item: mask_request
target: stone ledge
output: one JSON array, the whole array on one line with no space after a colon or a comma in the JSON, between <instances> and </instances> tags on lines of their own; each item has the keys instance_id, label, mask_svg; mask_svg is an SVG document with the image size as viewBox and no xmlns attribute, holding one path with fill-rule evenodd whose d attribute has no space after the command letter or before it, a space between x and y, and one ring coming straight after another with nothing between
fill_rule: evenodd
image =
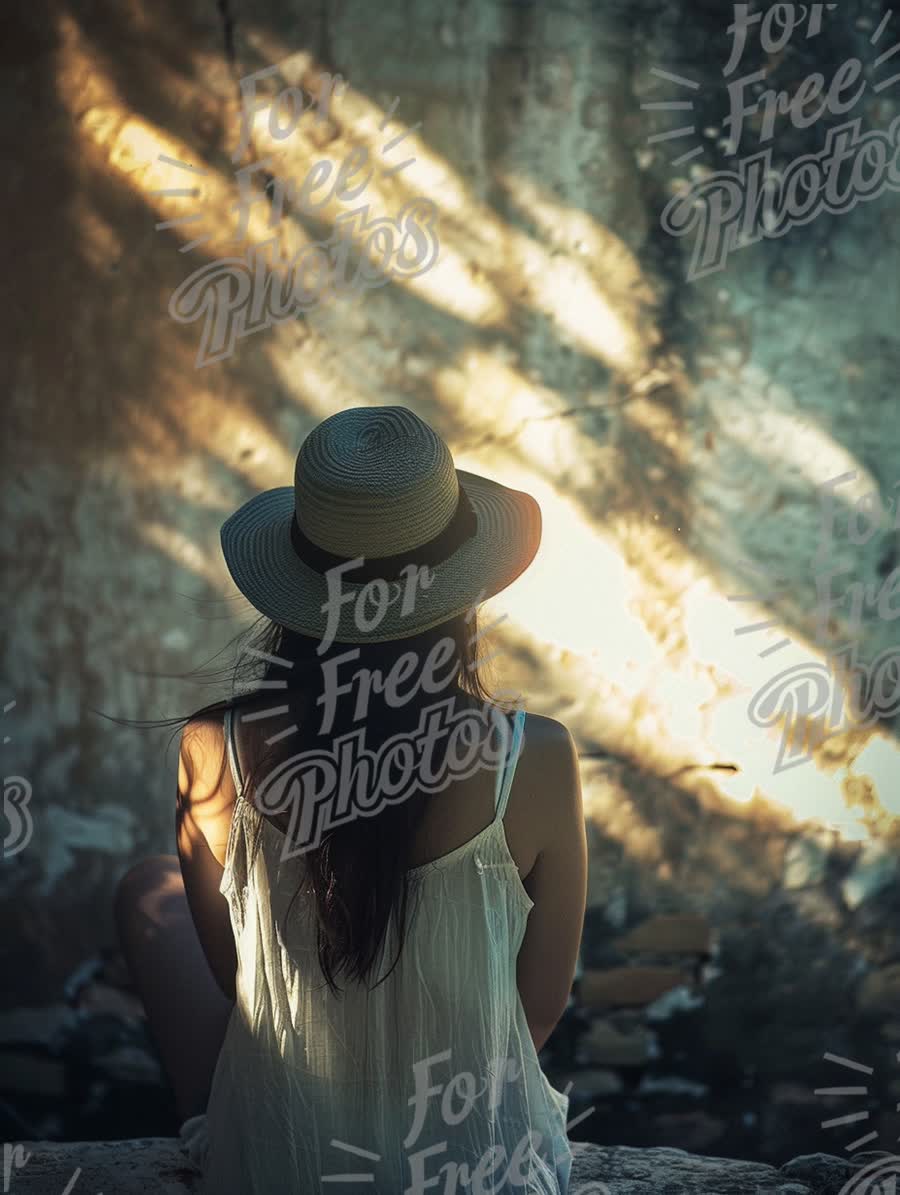
<instances>
[{"instance_id":1,"label":"stone ledge","mask_svg":"<svg viewBox=\"0 0 900 1195\"><path fill-rule=\"evenodd\" d=\"M692 1195L698 1191L711 1195L837 1195L859 1168L889 1155L861 1155L851 1161L821 1154L799 1158L778 1169L760 1163L695 1156L676 1149L607 1148L585 1143L573 1143L572 1195ZM67 1143L23 1142L20 1147L31 1156L21 1169L12 1162L9 1188L11 1195L63 1195L69 1183L77 1195L167 1195L199 1191L199 1183L175 1138L151 1138L123 1141ZM894 1162L895 1169L885 1170L885 1178L900 1175L900 1167ZM77 1183L71 1183L78 1170Z\"/></svg>"}]
</instances>

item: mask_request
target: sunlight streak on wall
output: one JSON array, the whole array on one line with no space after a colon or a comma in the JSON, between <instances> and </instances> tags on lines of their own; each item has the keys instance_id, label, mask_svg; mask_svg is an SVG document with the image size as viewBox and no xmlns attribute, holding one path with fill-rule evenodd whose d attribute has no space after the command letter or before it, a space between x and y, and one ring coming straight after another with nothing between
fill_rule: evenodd
<instances>
[{"instance_id":1,"label":"sunlight streak on wall","mask_svg":"<svg viewBox=\"0 0 900 1195\"><path fill-rule=\"evenodd\" d=\"M731 777L724 773L717 783L732 799L746 804L756 793L791 811L797 819L819 821L837 828L848 838L866 837L858 817L853 817L841 784L848 774L848 767L826 769L812 760L775 772L779 744L786 729L783 723L769 728L754 725L747 711L753 694L787 668L810 662L825 664L826 656L811 642L793 641L774 656L760 658L760 652L789 633L786 628L773 627L763 638L734 635L739 626L770 620L773 614L762 605L747 603L736 608L708 577L683 595L684 622L691 659L700 667L708 668L716 680L715 695L704 711L703 735L717 759L739 763L740 773ZM859 732L865 738L872 730Z\"/></svg>"},{"instance_id":2,"label":"sunlight streak on wall","mask_svg":"<svg viewBox=\"0 0 900 1195\"><path fill-rule=\"evenodd\" d=\"M590 499L627 436L641 465L659 453L694 471L684 487L700 508L711 473L705 459L691 458L691 429L674 401L637 387L651 373L661 336L654 322L657 297L632 250L588 214L568 207L520 172L496 176L524 228L504 218L428 145L428 130L410 133L380 165L414 156L415 161L392 177L376 170L355 205L330 197L314 213L327 232L309 233L290 211L279 222L261 174L244 244L235 240L238 187L233 175L198 156L188 141L130 110L73 20L63 17L65 67L59 93L80 133L89 167L119 183L134 205L146 207L147 225L176 221L159 236L160 252L173 256L202 233L209 238L181 257L185 276L206 260L244 254L247 244L273 241L285 260L331 230L350 207L366 202L370 218L394 218L407 200L422 195L437 204L440 250L433 270L362 298L396 341L414 299L424 306L412 319L448 312L456 320L432 325L433 364L412 375L408 344L397 344L390 385L376 355L353 357L353 341L372 334L373 322L347 301L265 330L259 375L279 390L282 405L262 401L236 372L202 385L177 334L153 378L165 382L158 410L148 403L132 416L130 462L145 484L169 484L174 472L162 453L177 454L190 481L184 500L208 510L229 501L229 486L258 490L289 482L303 429L342 408L414 398L423 417L438 403L458 465L535 494L544 516L543 545L532 567L494 603L538 653L545 645L553 684L578 693L574 714L583 728L655 768L690 761L735 761L741 770L715 782L734 802L748 804L756 793L802 817L839 824L845 836L864 836L843 792L848 770L812 763L775 775L773 767L780 731L753 727L746 709L753 692L788 664L823 657L800 637L776 662L760 658L761 643L733 636L742 615L727 598L726 585L706 575L702 556L679 531L650 522L656 494L609 518ZM719 387L710 405L723 433L745 455L742 483L707 505L734 526L733 514L769 500L775 467L801 489L856 468L860 477L840 493L847 500L878 488L875 480L825 428L811 423L789 394L777 394L764 376L751 379L764 406L749 410L744 392ZM273 137L261 109L247 161L271 158L270 172L300 184L315 163L328 162L332 180L354 146L380 158L386 139L403 133L402 106L383 129L386 109L352 87L334 98L331 123L320 127L309 112L286 140ZM567 345L635 385L606 442L581 417L590 403L519 362L523 320L539 329L527 350L540 357L540 338ZM214 535L201 547L177 527L151 520L140 527L146 543L215 589L231 591ZM896 749L871 733L854 766L871 772L883 804L899 799L884 787L896 773ZM123 253L121 238L99 213L83 205L78 214L89 261ZM322 73L312 56L267 49L267 61L281 61L286 82L308 86ZM176 197L156 193L191 186L197 195ZM208 488L195 481L207 453ZM193 176L176 162L204 171Z\"/></svg>"},{"instance_id":3,"label":"sunlight streak on wall","mask_svg":"<svg viewBox=\"0 0 900 1195\"><path fill-rule=\"evenodd\" d=\"M498 180L508 193L511 203L536 225L553 250L515 230L509 233L509 248L526 285L532 283L531 302L554 322L561 334L576 346L621 371L633 374L645 366L649 341L658 342L659 334L650 328L638 330L641 302L650 303L654 296L633 254L612 232L596 223L586 212L570 209L543 192L533 181L520 174L505 174Z\"/></svg>"}]
</instances>

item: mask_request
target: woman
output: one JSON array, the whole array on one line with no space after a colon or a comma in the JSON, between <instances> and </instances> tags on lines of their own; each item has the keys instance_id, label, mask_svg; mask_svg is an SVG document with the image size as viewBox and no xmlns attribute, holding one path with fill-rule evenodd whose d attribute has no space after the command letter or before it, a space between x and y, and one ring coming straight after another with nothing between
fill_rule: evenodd
<instances>
[{"instance_id":1,"label":"woman","mask_svg":"<svg viewBox=\"0 0 900 1195\"><path fill-rule=\"evenodd\" d=\"M299 449L294 485L262 493L231 516L222 527L223 552L236 585L268 622L252 650L254 688L191 718L181 737L176 818L178 854L139 863L121 882L116 903L120 935L176 1094L185 1147L215 1195L328 1191L505 1191L565 1195L572 1160L566 1130L568 1099L549 1086L536 1057L566 1007L577 959L586 901L586 845L576 751L562 724L490 701L479 674L475 606L512 583L531 562L540 543L540 511L532 497L455 468L446 444L428 425L404 407L346 409L318 424Z\"/></svg>"}]
</instances>

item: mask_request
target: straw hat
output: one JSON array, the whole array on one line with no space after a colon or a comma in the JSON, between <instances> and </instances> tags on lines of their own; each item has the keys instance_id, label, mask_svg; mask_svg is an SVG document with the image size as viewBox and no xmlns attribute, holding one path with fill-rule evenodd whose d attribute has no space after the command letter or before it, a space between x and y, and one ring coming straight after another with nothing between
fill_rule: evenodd
<instances>
[{"instance_id":1,"label":"straw hat","mask_svg":"<svg viewBox=\"0 0 900 1195\"><path fill-rule=\"evenodd\" d=\"M227 566L237 587L257 610L281 625L316 638L328 637L347 643L378 642L408 637L455 617L510 585L532 563L541 539L541 511L534 497L456 467L446 443L429 425L404 406L352 407L324 419L305 438L296 460L294 484L266 491L245 502L221 527L221 543Z\"/></svg>"}]
</instances>

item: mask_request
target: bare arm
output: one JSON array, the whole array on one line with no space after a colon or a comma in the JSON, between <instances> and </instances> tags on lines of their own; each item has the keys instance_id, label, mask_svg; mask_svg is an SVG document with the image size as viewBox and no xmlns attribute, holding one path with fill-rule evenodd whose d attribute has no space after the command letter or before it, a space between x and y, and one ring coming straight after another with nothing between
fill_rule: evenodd
<instances>
[{"instance_id":1,"label":"bare arm","mask_svg":"<svg viewBox=\"0 0 900 1195\"><path fill-rule=\"evenodd\" d=\"M532 776L542 815L544 844L524 885L534 903L517 963L517 986L536 1049L540 1051L567 1007L575 971L584 922L587 891L587 844L576 746L568 729L558 723L553 724L559 730L537 748Z\"/></svg>"},{"instance_id":2,"label":"bare arm","mask_svg":"<svg viewBox=\"0 0 900 1195\"><path fill-rule=\"evenodd\" d=\"M176 815L177 846L187 899L201 945L216 981L224 994L234 1001L237 958L227 901L219 890L223 874L226 848L235 796L233 783L225 760L222 734L216 727L202 723L189 723L183 732L180 750Z\"/></svg>"}]
</instances>

